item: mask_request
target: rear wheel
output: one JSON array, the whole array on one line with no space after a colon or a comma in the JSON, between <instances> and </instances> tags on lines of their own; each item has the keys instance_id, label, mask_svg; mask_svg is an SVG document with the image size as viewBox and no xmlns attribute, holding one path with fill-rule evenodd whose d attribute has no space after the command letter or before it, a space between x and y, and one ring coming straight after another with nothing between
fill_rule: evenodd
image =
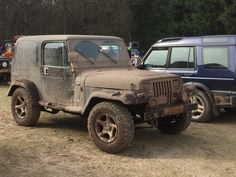
<instances>
[{"instance_id":1,"label":"rear wheel","mask_svg":"<svg viewBox=\"0 0 236 177\"><path fill-rule=\"evenodd\" d=\"M40 106L33 104L36 103L32 94L28 91L23 88L17 88L13 94L12 97L11 108L13 117L17 124L23 126L32 126L36 124L37 124L38 121L40 116Z\"/></svg>"},{"instance_id":2,"label":"rear wheel","mask_svg":"<svg viewBox=\"0 0 236 177\"><path fill-rule=\"evenodd\" d=\"M190 97L190 102L192 103L196 103L198 104L198 108L197 109L192 111L192 116L191 120L195 122L203 123L208 122L212 119L213 115L213 111L212 110L213 108L208 96L202 91L199 90Z\"/></svg>"},{"instance_id":3,"label":"rear wheel","mask_svg":"<svg viewBox=\"0 0 236 177\"><path fill-rule=\"evenodd\" d=\"M89 133L93 141L98 148L103 151L110 153L115 153L123 150L128 147L131 143L134 135L134 125L132 117L129 111L122 105L116 103L106 102L102 102L94 106L89 115L88 122L88 127Z\"/></svg>"},{"instance_id":4,"label":"rear wheel","mask_svg":"<svg viewBox=\"0 0 236 177\"><path fill-rule=\"evenodd\" d=\"M191 113L189 112L185 113L184 113L179 116L173 116L169 118L165 118L158 120L158 124L157 127L161 132L169 134L179 134L185 130L186 130L190 123L191 119Z\"/></svg>"}]
</instances>

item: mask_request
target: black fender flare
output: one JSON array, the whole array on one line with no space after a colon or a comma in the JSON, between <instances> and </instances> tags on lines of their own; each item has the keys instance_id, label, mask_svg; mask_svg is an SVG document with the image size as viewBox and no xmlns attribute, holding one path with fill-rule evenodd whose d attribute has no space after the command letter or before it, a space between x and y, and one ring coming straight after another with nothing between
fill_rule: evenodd
<instances>
[{"instance_id":1,"label":"black fender flare","mask_svg":"<svg viewBox=\"0 0 236 177\"><path fill-rule=\"evenodd\" d=\"M17 80L12 82L8 91L7 96L12 96L15 90L20 87L25 89L27 91L34 97L34 103L32 104L37 105L38 105L38 103L40 99L38 90L35 84L34 83L34 82L27 80Z\"/></svg>"},{"instance_id":2,"label":"black fender flare","mask_svg":"<svg viewBox=\"0 0 236 177\"><path fill-rule=\"evenodd\" d=\"M215 105L214 97L211 92L209 88L205 85L199 82L187 82L183 84L186 85L193 85L199 90L201 90L205 92L209 98L213 106L214 105Z\"/></svg>"},{"instance_id":3,"label":"black fender flare","mask_svg":"<svg viewBox=\"0 0 236 177\"><path fill-rule=\"evenodd\" d=\"M119 102L124 105L141 104L147 103L148 101L148 97L143 94L142 93L139 97L138 95L131 91L123 91L125 92L119 91L114 91L110 93L108 91L107 93L103 91L99 91L92 93L87 100L84 106L84 109L82 110L82 114L84 114L89 106L90 106L94 99L95 100L103 100Z\"/></svg>"}]
</instances>

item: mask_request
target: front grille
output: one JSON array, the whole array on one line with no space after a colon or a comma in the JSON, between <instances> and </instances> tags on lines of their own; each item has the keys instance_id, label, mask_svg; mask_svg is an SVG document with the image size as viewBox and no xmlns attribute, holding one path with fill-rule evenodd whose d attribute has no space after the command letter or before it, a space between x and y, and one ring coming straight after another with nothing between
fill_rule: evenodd
<instances>
[{"instance_id":1,"label":"front grille","mask_svg":"<svg viewBox=\"0 0 236 177\"><path fill-rule=\"evenodd\" d=\"M173 101L172 97L173 98L172 84L172 80L160 80L162 81L153 82L154 96L157 97L163 96L167 97L167 103L172 103Z\"/></svg>"}]
</instances>

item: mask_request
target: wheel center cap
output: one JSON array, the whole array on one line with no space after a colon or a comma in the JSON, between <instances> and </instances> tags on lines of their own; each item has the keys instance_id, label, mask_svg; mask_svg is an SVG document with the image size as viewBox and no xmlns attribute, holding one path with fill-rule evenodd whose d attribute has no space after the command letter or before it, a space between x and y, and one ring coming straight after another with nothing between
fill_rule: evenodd
<instances>
[{"instance_id":1,"label":"wheel center cap","mask_svg":"<svg viewBox=\"0 0 236 177\"><path fill-rule=\"evenodd\" d=\"M110 127L108 123L106 123L104 127L105 132L106 131L109 131L110 129Z\"/></svg>"}]
</instances>

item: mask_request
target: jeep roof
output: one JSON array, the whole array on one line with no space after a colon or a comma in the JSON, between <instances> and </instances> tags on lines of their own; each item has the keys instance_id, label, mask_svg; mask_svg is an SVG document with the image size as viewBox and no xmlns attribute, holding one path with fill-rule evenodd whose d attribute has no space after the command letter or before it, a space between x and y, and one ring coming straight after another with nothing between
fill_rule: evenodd
<instances>
[{"instance_id":1,"label":"jeep roof","mask_svg":"<svg viewBox=\"0 0 236 177\"><path fill-rule=\"evenodd\" d=\"M91 38L95 40L95 39L108 40L113 40L111 39L118 40L122 40L121 38L112 36L106 36L90 35L38 35L36 36L28 36L22 37L17 40L17 42L21 41L25 40L23 41L31 40L43 42L46 41L51 41L55 40L59 41L59 40L80 39L91 39Z\"/></svg>"}]
</instances>

